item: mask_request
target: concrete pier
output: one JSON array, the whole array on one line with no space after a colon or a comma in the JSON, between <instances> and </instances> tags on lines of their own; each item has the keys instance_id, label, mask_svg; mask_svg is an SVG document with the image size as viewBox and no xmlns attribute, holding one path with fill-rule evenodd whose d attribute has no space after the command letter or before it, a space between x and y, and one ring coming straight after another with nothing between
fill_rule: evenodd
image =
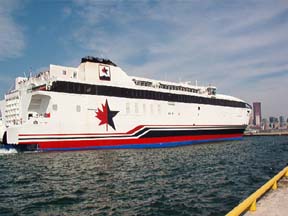
<instances>
[{"instance_id":1,"label":"concrete pier","mask_svg":"<svg viewBox=\"0 0 288 216\"><path fill-rule=\"evenodd\" d=\"M245 215L246 216L283 216L288 215L288 177L283 177L278 183L278 189L274 190L272 190L272 189L263 196L257 203L256 211L247 211Z\"/></svg>"},{"instance_id":2,"label":"concrete pier","mask_svg":"<svg viewBox=\"0 0 288 216\"><path fill-rule=\"evenodd\" d=\"M244 136L288 136L288 129L283 129L279 130L268 130L252 131L248 131L244 132Z\"/></svg>"}]
</instances>

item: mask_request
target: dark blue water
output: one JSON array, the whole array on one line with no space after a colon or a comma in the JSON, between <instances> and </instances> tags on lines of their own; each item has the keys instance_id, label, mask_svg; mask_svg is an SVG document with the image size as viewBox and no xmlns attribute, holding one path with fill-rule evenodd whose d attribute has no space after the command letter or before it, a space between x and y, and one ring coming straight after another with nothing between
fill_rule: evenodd
<instances>
[{"instance_id":1,"label":"dark blue water","mask_svg":"<svg viewBox=\"0 0 288 216\"><path fill-rule=\"evenodd\" d=\"M231 210L236 205L286 166L288 162L288 136L284 137L250 137L240 141L196 145L176 148L160 149L90 151L39 153L0 154L0 215L158 215L223 215Z\"/></svg>"}]
</instances>

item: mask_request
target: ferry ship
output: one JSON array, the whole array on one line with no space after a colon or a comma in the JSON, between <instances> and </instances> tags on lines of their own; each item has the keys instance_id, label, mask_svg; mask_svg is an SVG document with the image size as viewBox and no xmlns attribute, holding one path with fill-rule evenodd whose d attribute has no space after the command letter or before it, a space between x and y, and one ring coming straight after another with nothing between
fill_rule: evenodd
<instances>
[{"instance_id":1,"label":"ferry ship","mask_svg":"<svg viewBox=\"0 0 288 216\"><path fill-rule=\"evenodd\" d=\"M2 124L1 134L2 142L6 147L12 147L22 151L53 151L98 149L149 148L172 147L191 144L216 141L235 140L241 139L248 123L251 112L251 106L242 100L234 97L216 93L216 87L192 85L188 82L184 83L169 82L129 76L111 60L88 56L81 59L79 67L70 67L55 65L50 65L49 70L30 77L17 77L15 81L15 88L7 93L1 102Z\"/></svg>"}]
</instances>

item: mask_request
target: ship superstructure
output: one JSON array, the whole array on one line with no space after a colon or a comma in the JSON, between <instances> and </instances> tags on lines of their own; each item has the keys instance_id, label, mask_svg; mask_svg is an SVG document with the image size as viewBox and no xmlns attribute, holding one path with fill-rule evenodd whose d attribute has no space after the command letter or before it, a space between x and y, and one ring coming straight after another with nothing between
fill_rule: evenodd
<instances>
[{"instance_id":1,"label":"ship superstructure","mask_svg":"<svg viewBox=\"0 0 288 216\"><path fill-rule=\"evenodd\" d=\"M239 99L229 96L217 94L215 86L194 86L188 83L178 83L128 76L123 70L110 60L88 56L82 59L80 64L77 68L54 65L50 65L49 70L28 78L18 77L15 81L15 88L7 93L1 109L4 127L2 139L5 144L12 145L19 149L44 151L57 150L98 149L115 148L133 148L166 147L211 141L232 140L241 138L249 120L251 109L250 105Z\"/></svg>"}]
</instances>

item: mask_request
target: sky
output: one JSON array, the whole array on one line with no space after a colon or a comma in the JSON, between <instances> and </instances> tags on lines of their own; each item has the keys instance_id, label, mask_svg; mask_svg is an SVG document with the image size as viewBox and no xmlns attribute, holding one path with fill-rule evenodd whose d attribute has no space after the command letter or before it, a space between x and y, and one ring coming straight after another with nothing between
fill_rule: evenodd
<instances>
[{"instance_id":1,"label":"sky","mask_svg":"<svg viewBox=\"0 0 288 216\"><path fill-rule=\"evenodd\" d=\"M217 87L218 93L231 95L241 98L249 103L262 102L262 113L264 117L283 115L288 118L288 0L162 0L158 1L154 0L55 0L0 0L0 91L1 99L13 85L15 77L31 73L35 74L48 68L50 64L54 64L77 67L82 57L90 55L100 57L109 58L130 75L172 81L189 81L203 85L211 84Z\"/></svg>"}]
</instances>

